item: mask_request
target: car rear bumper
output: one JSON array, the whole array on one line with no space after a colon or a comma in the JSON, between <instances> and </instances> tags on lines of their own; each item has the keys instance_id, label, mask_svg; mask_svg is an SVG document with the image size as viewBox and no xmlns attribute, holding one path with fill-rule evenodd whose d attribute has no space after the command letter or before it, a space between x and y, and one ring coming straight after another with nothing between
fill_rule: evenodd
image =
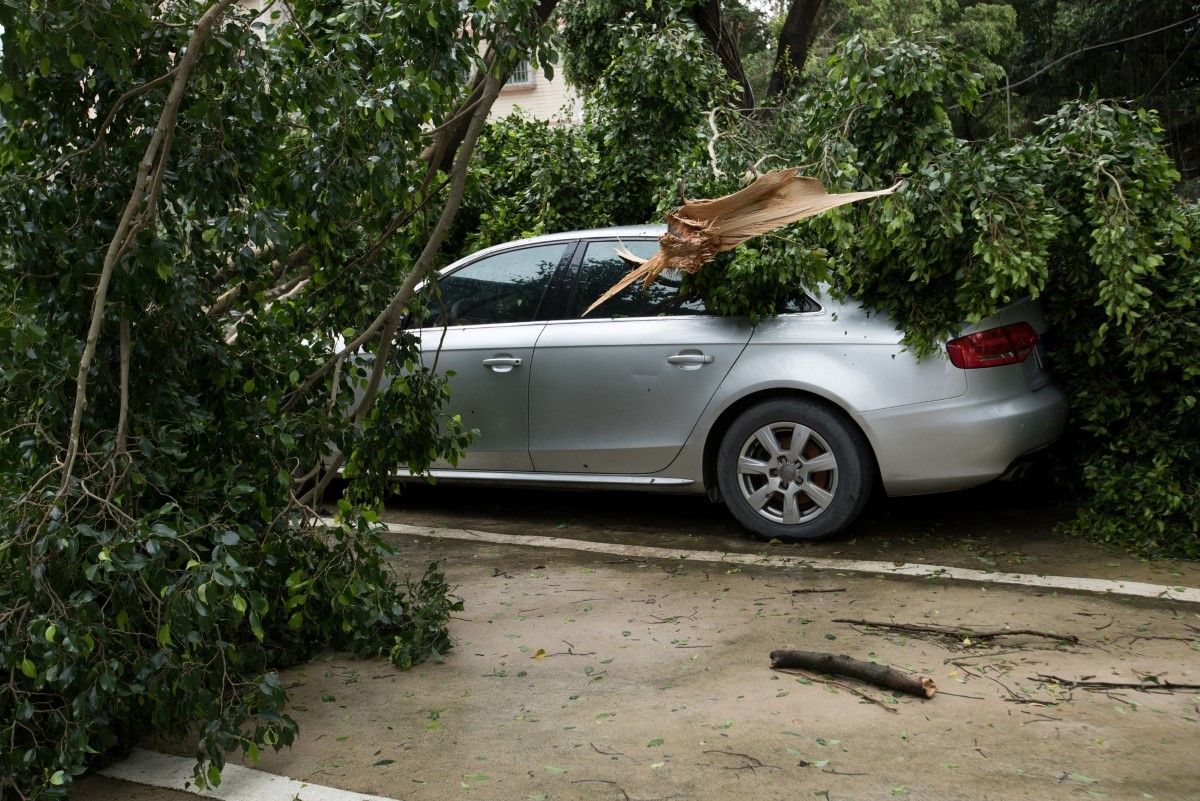
<instances>
[{"instance_id":1,"label":"car rear bumper","mask_svg":"<svg viewBox=\"0 0 1200 801\"><path fill-rule=\"evenodd\" d=\"M1047 446L1061 435L1066 421L1066 398L1057 385L1052 384L1002 399L973 397L971 392L956 399L896 407L852 415L865 432L874 450L885 489L891 497L956 490L976 486L1002 476L1020 456Z\"/></svg>"}]
</instances>

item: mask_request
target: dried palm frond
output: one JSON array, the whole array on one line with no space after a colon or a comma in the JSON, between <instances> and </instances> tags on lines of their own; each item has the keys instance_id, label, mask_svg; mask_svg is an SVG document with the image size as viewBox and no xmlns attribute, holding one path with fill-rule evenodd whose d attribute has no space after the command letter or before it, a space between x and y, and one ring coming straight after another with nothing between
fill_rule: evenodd
<instances>
[{"instance_id":1,"label":"dried palm frond","mask_svg":"<svg viewBox=\"0 0 1200 801\"><path fill-rule=\"evenodd\" d=\"M637 265L591 305L581 316L586 315L639 279L648 287L665 269L694 273L718 254L732 249L751 238L841 205L894 192L898 184L883 190L828 194L817 179L797 176L797 167L769 172L761 176L751 185L737 192L717 199L689 201L679 208L666 214L667 230L659 239L659 250L648 260L640 259L627 251L616 250L618 256Z\"/></svg>"}]
</instances>

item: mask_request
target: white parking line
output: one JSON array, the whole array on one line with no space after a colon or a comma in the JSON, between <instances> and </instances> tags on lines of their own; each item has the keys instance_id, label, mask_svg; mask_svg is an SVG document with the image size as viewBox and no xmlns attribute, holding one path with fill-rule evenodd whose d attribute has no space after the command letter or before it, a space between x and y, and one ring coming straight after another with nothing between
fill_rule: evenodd
<instances>
[{"instance_id":1,"label":"white parking line","mask_svg":"<svg viewBox=\"0 0 1200 801\"><path fill-rule=\"evenodd\" d=\"M808 557L763 555L710 551L700 551L617 544L525 535L510 535L458 529L432 528L390 523L386 527L393 533L532 547L565 549L619 556L791 568L806 567L814 569L914 577L933 577L965 581L1015 585L1057 590L1068 590L1120 596L1155 598L1200 603L1200 589L1127 581L975 570L945 566Z\"/></svg>"},{"instance_id":2,"label":"white parking line","mask_svg":"<svg viewBox=\"0 0 1200 801\"><path fill-rule=\"evenodd\" d=\"M136 748L126 760L111 765L99 771L100 775L130 782L195 794L221 801L293 801L298 798L307 801L397 801L383 796L347 791L299 781L228 763L222 771L222 780L219 787L201 791L195 787L193 777L194 759L167 755Z\"/></svg>"}]
</instances>

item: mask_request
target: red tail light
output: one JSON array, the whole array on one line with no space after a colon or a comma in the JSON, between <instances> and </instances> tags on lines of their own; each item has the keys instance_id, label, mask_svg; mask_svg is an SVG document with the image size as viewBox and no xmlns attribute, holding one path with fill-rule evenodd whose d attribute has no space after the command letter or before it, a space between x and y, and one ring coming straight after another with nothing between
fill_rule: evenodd
<instances>
[{"instance_id":1,"label":"red tail light","mask_svg":"<svg viewBox=\"0 0 1200 801\"><path fill-rule=\"evenodd\" d=\"M949 341L946 345L950 360L957 368L970 369L1015 364L1023 362L1033 350L1038 340L1038 335L1029 323L1022 322L971 334Z\"/></svg>"}]
</instances>

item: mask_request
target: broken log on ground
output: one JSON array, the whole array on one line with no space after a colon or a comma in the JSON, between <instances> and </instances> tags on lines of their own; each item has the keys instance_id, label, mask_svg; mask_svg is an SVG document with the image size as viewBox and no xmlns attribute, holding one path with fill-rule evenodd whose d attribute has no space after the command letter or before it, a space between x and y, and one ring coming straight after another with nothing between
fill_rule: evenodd
<instances>
[{"instance_id":1,"label":"broken log on ground","mask_svg":"<svg viewBox=\"0 0 1200 801\"><path fill-rule=\"evenodd\" d=\"M850 677L887 689L895 690L926 699L932 698L938 689L932 679L907 674L885 665L859 660L844 654L840 655L826 653L783 649L770 652L771 665L772 669L801 669Z\"/></svg>"}]
</instances>

